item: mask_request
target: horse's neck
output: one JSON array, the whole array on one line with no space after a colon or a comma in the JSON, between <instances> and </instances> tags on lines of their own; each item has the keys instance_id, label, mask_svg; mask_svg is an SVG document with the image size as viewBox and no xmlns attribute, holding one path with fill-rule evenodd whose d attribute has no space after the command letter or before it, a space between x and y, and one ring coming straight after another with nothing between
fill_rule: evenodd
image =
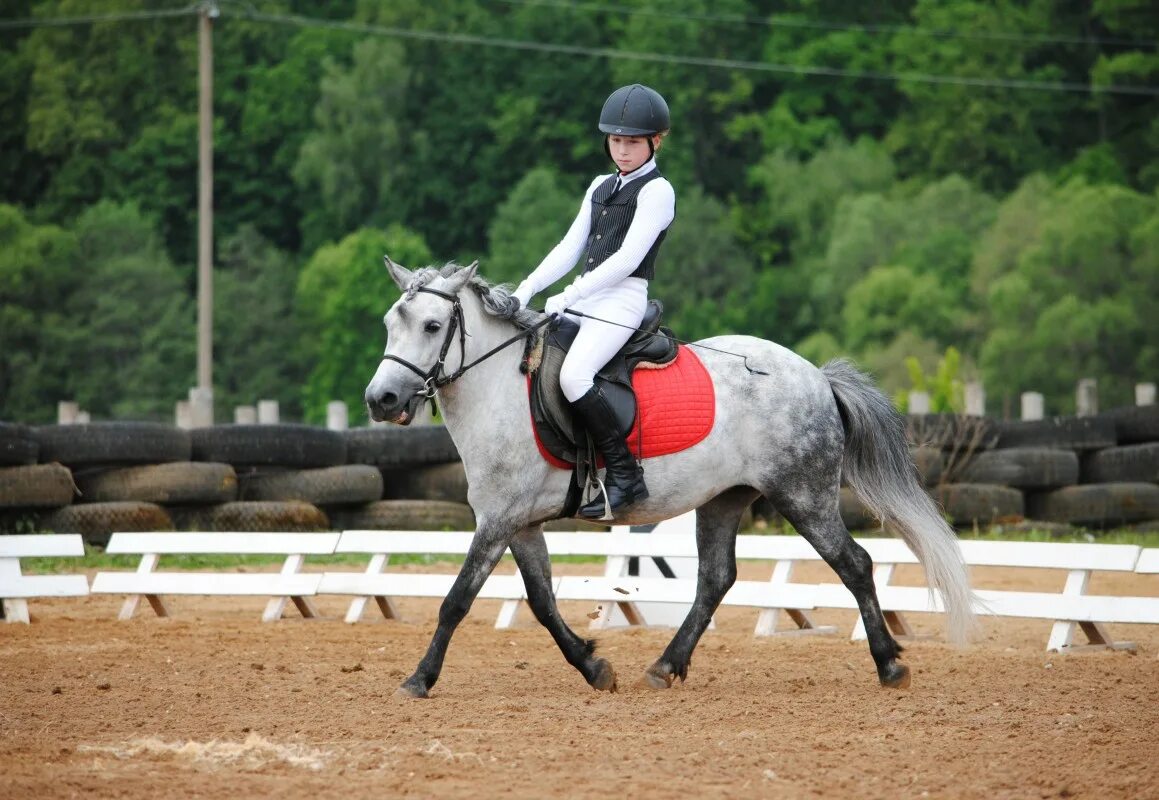
<instances>
[{"instance_id":1,"label":"horse's neck","mask_svg":"<svg viewBox=\"0 0 1159 800\"><path fill-rule=\"evenodd\" d=\"M527 414L526 379L518 369L524 350L524 340L519 339L469 369L454 383L444 387L439 391L439 402L445 422L465 461L470 457L466 452L495 451L494 447L477 448L471 446L474 441L488 439L493 442L518 429L513 424L517 413ZM487 314L474 302L463 302L464 320L468 332L466 362L471 363L519 332L513 325ZM460 364L448 363L448 372Z\"/></svg>"}]
</instances>

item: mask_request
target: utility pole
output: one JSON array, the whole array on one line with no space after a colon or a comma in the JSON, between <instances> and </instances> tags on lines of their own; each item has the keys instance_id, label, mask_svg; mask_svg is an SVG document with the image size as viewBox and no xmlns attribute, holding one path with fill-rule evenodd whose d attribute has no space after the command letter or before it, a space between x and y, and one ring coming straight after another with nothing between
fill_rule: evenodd
<instances>
[{"instance_id":1,"label":"utility pole","mask_svg":"<svg viewBox=\"0 0 1159 800\"><path fill-rule=\"evenodd\" d=\"M213 421L212 345L213 329L213 68L212 34L213 20L220 14L217 5L213 0L207 0L200 5L199 24L199 197L198 218L199 229L198 244L198 333L197 386L191 396L196 425L211 425ZM208 420L204 417L208 407Z\"/></svg>"}]
</instances>

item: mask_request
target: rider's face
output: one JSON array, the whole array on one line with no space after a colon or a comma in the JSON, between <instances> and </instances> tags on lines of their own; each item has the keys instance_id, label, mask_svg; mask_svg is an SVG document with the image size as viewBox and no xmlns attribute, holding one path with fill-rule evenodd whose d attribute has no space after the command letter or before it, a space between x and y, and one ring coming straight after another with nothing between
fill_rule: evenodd
<instances>
[{"instance_id":1,"label":"rider's face","mask_svg":"<svg viewBox=\"0 0 1159 800\"><path fill-rule=\"evenodd\" d=\"M622 173L628 173L638 168L647 162L653 156L646 136L629 136L612 134L607 137L609 150L613 159Z\"/></svg>"}]
</instances>

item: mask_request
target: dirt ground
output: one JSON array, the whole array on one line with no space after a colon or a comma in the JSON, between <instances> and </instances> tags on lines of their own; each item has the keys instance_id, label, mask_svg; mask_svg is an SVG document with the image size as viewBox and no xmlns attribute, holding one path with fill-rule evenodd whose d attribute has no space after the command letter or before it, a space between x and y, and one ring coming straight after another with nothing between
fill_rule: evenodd
<instances>
[{"instance_id":1,"label":"dirt ground","mask_svg":"<svg viewBox=\"0 0 1159 800\"><path fill-rule=\"evenodd\" d=\"M1044 653L1050 622L985 619L980 642L962 650L928 639L911 642L904 656L914 673L909 691L880 689L866 645L846 640L854 620L850 612L818 613L818 622L840 625L841 636L753 638L756 610L725 609L699 645L687 683L657 693L636 683L672 635L668 629L618 629L599 633L600 649L618 669L620 693L594 693L564 661L547 634L532 621L508 631L493 628L498 602L480 602L454 637L440 682L429 700L401 700L393 694L427 647L438 602L402 599L403 622L366 616L357 626L341 622L348 599L327 597L318 603L324 619L260 623L260 598L171 598L174 617L159 620L146 605L131 622L116 622L121 597L32 601L33 625L0 625L0 798L227 798L500 797L1053 798L1159 798L1159 626L1113 626L1115 636L1138 643L1138 653L1100 651L1061 655ZM1060 589L1065 576L1047 571L976 570L977 586ZM1094 576L1090 592L1159 595L1154 576ZM591 606L564 604L565 616L576 629L586 626ZM808 565L794 579L832 580L822 565ZM937 631L936 617L915 617L918 630ZM760 564L747 564L741 577L768 577ZM571 571L597 570L596 565L568 565Z\"/></svg>"}]
</instances>

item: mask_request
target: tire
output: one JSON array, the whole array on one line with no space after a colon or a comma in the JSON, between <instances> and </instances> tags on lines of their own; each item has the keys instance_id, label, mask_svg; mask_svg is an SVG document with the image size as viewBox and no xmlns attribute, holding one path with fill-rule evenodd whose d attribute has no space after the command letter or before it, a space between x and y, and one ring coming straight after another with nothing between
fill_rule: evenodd
<instances>
[{"instance_id":1,"label":"tire","mask_svg":"<svg viewBox=\"0 0 1159 800\"><path fill-rule=\"evenodd\" d=\"M383 498L403 500L437 500L464 504L468 502L468 488L464 465L460 462L407 469L393 469L383 470Z\"/></svg>"},{"instance_id":2,"label":"tire","mask_svg":"<svg viewBox=\"0 0 1159 800\"><path fill-rule=\"evenodd\" d=\"M87 424L39 426L33 430L39 445L39 459L41 463L58 462L70 467L98 465L129 464L151 464L190 460L191 446L189 432L169 425L144 422L103 422Z\"/></svg>"},{"instance_id":3,"label":"tire","mask_svg":"<svg viewBox=\"0 0 1159 800\"><path fill-rule=\"evenodd\" d=\"M931 493L955 526L987 525L1008 521L1019 521L1024 515L1024 498L1022 493L1014 489L1002 486L967 483L954 483L940 485Z\"/></svg>"},{"instance_id":4,"label":"tire","mask_svg":"<svg viewBox=\"0 0 1159 800\"><path fill-rule=\"evenodd\" d=\"M178 530L248 532L307 532L326 531L330 529L330 522L326 514L314 505L298 501L238 501L212 506L174 508L170 510Z\"/></svg>"},{"instance_id":5,"label":"tire","mask_svg":"<svg viewBox=\"0 0 1159 800\"><path fill-rule=\"evenodd\" d=\"M1082 481L1086 483L1146 482L1159 483L1159 442L1146 443L1110 448L1091 453L1084 458L1082 465Z\"/></svg>"},{"instance_id":6,"label":"tire","mask_svg":"<svg viewBox=\"0 0 1159 800\"><path fill-rule=\"evenodd\" d=\"M336 526L345 529L426 530L444 530L473 531L475 527L474 515L470 507L464 504L441 501L417 500L384 500L336 511L334 515Z\"/></svg>"},{"instance_id":7,"label":"tire","mask_svg":"<svg viewBox=\"0 0 1159 800\"><path fill-rule=\"evenodd\" d=\"M232 466L222 463L182 461L162 464L98 470L78 471L75 476L80 497L78 502L136 501L163 504L219 504L237 499L238 480Z\"/></svg>"},{"instance_id":8,"label":"tire","mask_svg":"<svg viewBox=\"0 0 1159 800\"><path fill-rule=\"evenodd\" d=\"M1159 404L1148 406L1132 406L1115 409L1107 412L1103 415L1114 423L1118 444L1130 444L1159 441Z\"/></svg>"},{"instance_id":9,"label":"tire","mask_svg":"<svg viewBox=\"0 0 1159 800\"><path fill-rule=\"evenodd\" d=\"M374 465L380 467L402 467L421 466L459 461L460 456L446 427L441 425L424 425L413 427L389 426L352 429L344 433L347 446L347 459L349 463Z\"/></svg>"},{"instance_id":10,"label":"tire","mask_svg":"<svg viewBox=\"0 0 1159 800\"><path fill-rule=\"evenodd\" d=\"M960 472L957 480L964 483L991 484L1023 489L1046 489L1072 485L1078 482L1079 472L1079 458L1073 451L1042 448L1011 448L978 453Z\"/></svg>"},{"instance_id":11,"label":"tire","mask_svg":"<svg viewBox=\"0 0 1159 800\"><path fill-rule=\"evenodd\" d=\"M942 478L945 465L945 455L941 449L927 446L915 446L910 448L910 454L917 468L922 485L926 487L935 486Z\"/></svg>"},{"instance_id":12,"label":"tire","mask_svg":"<svg viewBox=\"0 0 1159 800\"><path fill-rule=\"evenodd\" d=\"M997 430L994 421L986 417L949 414L911 414L906 416L906 425L907 437L912 445L932 447L943 450L966 450L971 451L989 449L993 447L997 440Z\"/></svg>"},{"instance_id":13,"label":"tire","mask_svg":"<svg viewBox=\"0 0 1159 800\"><path fill-rule=\"evenodd\" d=\"M32 431L24 425L0 422L0 466L18 466L36 464L39 452L39 445Z\"/></svg>"},{"instance_id":14,"label":"tire","mask_svg":"<svg viewBox=\"0 0 1159 800\"><path fill-rule=\"evenodd\" d=\"M249 476L242 479L240 499L252 501L277 501L298 500L320 506L365 503L381 499L383 495L383 476L377 468L367 465L342 465L333 467Z\"/></svg>"},{"instance_id":15,"label":"tire","mask_svg":"<svg viewBox=\"0 0 1159 800\"><path fill-rule=\"evenodd\" d=\"M76 489L74 485L72 473L65 467L59 464L31 465L0 468L0 508L54 508L68 505L72 502Z\"/></svg>"},{"instance_id":16,"label":"tire","mask_svg":"<svg viewBox=\"0 0 1159 800\"><path fill-rule=\"evenodd\" d=\"M102 503L78 504L59 509L46 517L42 525L47 529L59 533L80 533L87 543L105 547L113 531L168 531L174 529L173 522L167 511L157 504L138 502L110 502Z\"/></svg>"},{"instance_id":17,"label":"tire","mask_svg":"<svg viewBox=\"0 0 1159 800\"><path fill-rule=\"evenodd\" d=\"M1007 421L998 424L998 437L997 448L1032 447L1077 450L1095 450L1116 446L1115 423L1105 416L1085 417L1054 417L1042 420L1024 421Z\"/></svg>"},{"instance_id":18,"label":"tire","mask_svg":"<svg viewBox=\"0 0 1159 800\"><path fill-rule=\"evenodd\" d=\"M300 468L312 468L336 466L346 462L346 445L341 433L323 428L305 425L279 424L255 425L226 425L196 429L191 432L192 446L192 460L229 463L234 466L278 466Z\"/></svg>"},{"instance_id":19,"label":"tire","mask_svg":"<svg viewBox=\"0 0 1159 800\"><path fill-rule=\"evenodd\" d=\"M843 523L849 531L874 530L880 528L880 523L873 515L861 502L852 490L847 487L840 487L839 510Z\"/></svg>"},{"instance_id":20,"label":"tire","mask_svg":"<svg viewBox=\"0 0 1159 800\"><path fill-rule=\"evenodd\" d=\"M1061 522L1095 528L1113 527L1129 523L1159 519L1159 486L1151 483L1104 483L1072 486L1045 493L1028 495L1028 515L1033 518Z\"/></svg>"}]
</instances>

